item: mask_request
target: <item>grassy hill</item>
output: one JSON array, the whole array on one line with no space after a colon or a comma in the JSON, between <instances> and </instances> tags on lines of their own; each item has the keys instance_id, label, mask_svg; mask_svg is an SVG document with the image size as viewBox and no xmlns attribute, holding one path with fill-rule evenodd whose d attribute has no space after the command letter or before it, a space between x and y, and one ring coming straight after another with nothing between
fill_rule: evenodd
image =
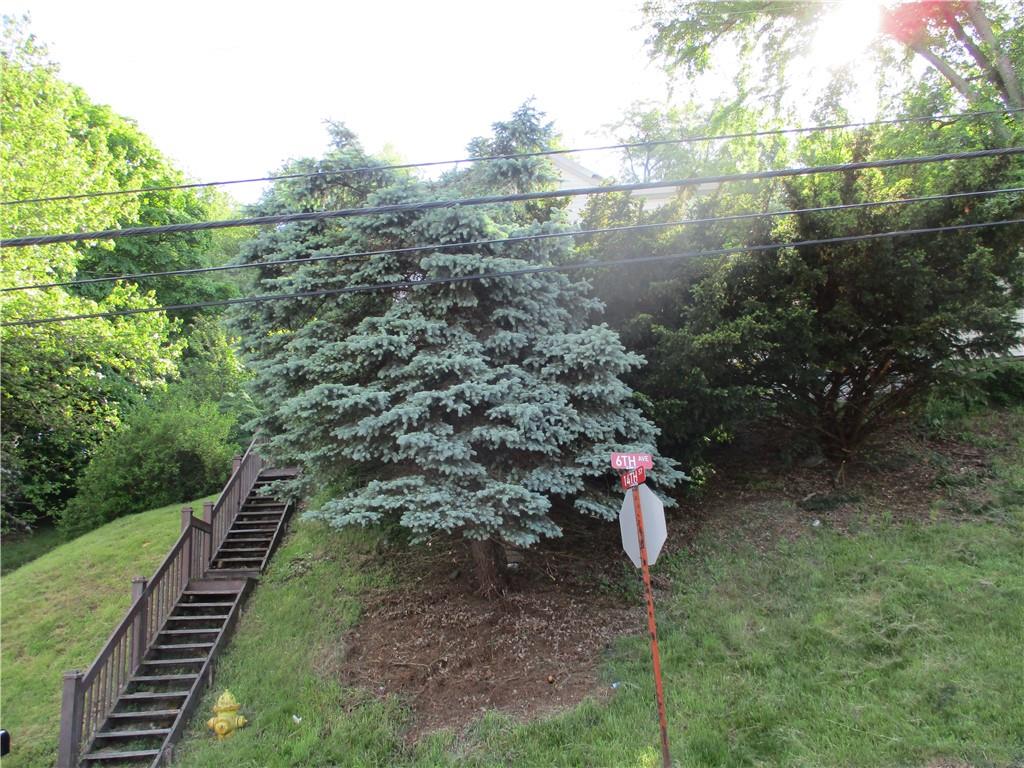
<instances>
[{"instance_id":1,"label":"grassy hill","mask_svg":"<svg viewBox=\"0 0 1024 768\"><path fill-rule=\"evenodd\" d=\"M946 445L914 442L878 459L894 468L852 479L841 494L793 494L792 479L756 469L723 496L703 506L716 509L693 540L660 559L659 622L674 759L681 765L1006 766L1024 759L1024 688L1020 675L1024 613L1024 413L1018 409L965 423L958 440ZM393 695L383 684L388 664L409 664L408 658L379 658L380 685L354 688L343 672L352 628L375 618L383 601L398 615L406 595L423 589L412 574L382 566L381 550L366 534L332 532L318 525L300 524L276 556L219 668L216 690L210 691L177 754L175 765L196 768L224 766L658 766L657 729L647 643L642 635L620 638L602 660L593 696L571 709L525 722L507 715L480 712L417 740L415 696ZM217 693L226 686L235 693L252 725L224 743L212 740L203 723ZM435 610L457 625L452 637L470 636L454 603L438 601ZM626 600L639 600L631 570L622 589ZM464 680L485 689L482 670L464 670ZM428 642L429 630L410 625L415 642ZM425 687L441 671L433 666L421 678ZM555 634L555 618L535 631ZM543 678L532 683L534 691L551 688ZM519 683L522 698L529 696L530 681Z\"/></svg>"},{"instance_id":2,"label":"grassy hill","mask_svg":"<svg viewBox=\"0 0 1024 768\"><path fill-rule=\"evenodd\" d=\"M700 524L664 552L657 566L659 622L673 756L682 765L1008 766L1024 759L1024 689L1020 663L1024 620L1024 409L966 420L950 440L907 442L873 458L838 491L807 493L809 476L765 466L722 469L731 481L673 516L670 531L699 518ZM369 687L364 680L406 663L413 686L437 684L438 668L373 649L359 684L350 677L351 643L368 641L358 628L379 626L381 614L404 621L413 647L433 632L402 616L410 596L454 582L441 552L404 551L365 531L334 532L319 524L297 522L250 600L209 691L176 754L175 765L190 768L237 766L657 766L657 723L635 573L627 567L611 582L595 570L592 592L634 607L638 634L615 638L607 652L577 661L594 672L593 689L577 706L555 708L531 718L492 712L453 716L438 730L420 728L423 712L409 689L392 690L393 677ZM127 604L129 577L152 572L178 532L176 506L116 521L39 558L3 579L3 723L14 734L15 750L4 768L53 765L61 672L88 663ZM226 686L237 696L251 725L225 742L216 742L204 728L214 697ZM444 598L435 611L456 637L468 636L459 604ZM482 669L451 669L445 681L486 688ZM542 679L519 684L522 699L558 687ZM557 617L530 630L541 636L554 633ZM441 569L422 566L440 558Z\"/></svg>"},{"instance_id":3,"label":"grassy hill","mask_svg":"<svg viewBox=\"0 0 1024 768\"><path fill-rule=\"evenodd\" d=\"M56 548L8 574L0 582L0 626L2 673L0 692L3 727L12 734L13 750L3 761L4 768L54 765L59 724L61 679L64 671L88 666L130 603L130 577L152 574L180 533L180 505L172 505L119 519ZM202 499L191 503L201 509Z\"/></svg>"}]
</instances>

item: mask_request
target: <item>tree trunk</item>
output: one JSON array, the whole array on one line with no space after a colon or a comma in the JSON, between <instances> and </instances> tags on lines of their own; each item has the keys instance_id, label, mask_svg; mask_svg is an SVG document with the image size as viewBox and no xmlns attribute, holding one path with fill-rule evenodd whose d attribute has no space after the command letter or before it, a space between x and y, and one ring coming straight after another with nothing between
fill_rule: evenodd
<instances>
[{"instance_id":1,"label":"tree trunk","mask_svg":"<svg viewBox=\"0 0 1024 768\"><path fill-rule=\"evenodd\" d=\"M967 2L963 5L975 29L981 38L989 47L995 60L995 65L1001 76L1003 83L1009 94L1008 105L1014 108L1024 108L1024 89L1019 78L1015 72L1009 58L1000 47L989 22L979 4Z\"/></svg>"},{"instance_id":2,"label":"tree trunk","mask_svg":"<svg viewBox=\"0 0 1024 768\"><path fill-rule=\"evenodd\" d=\"M928 48L924 42L919 41L910 43L910 47L936 69L964 98L971 105L983 105L981 96L976 89L972 86L946 62ZM1005 126L997 118L990 122L994 133L1004 144L1009 141L1010 136Z\"/></svg>"},{"instance_id":3,"label":"tree trunk","mask_svg":"<svg viewBox=\"0 0 1024 768\"><path fill-rule=\"evenodd\" d=\"M502 566L504 558L501 547L491 539L484 540L471 540L470 545L470 551L473 561L478 590L481 595L491 598L501 595L505 590L504 574Z\"/></svg>"},{"instance_id":4,"label":"tree trunk","mask_svg":"<svg viewBox=\"0 0 1024 768\"><path fill-rule=\"evenodd\" d=\"M967 34L964 28L960 23L951 7L947 5L943 10L946 22L956 38L961 42L982 71L984 72L986 77L999 93L1004 103L1011 106L1011 96L999 73L985 54Z\"/></svg>"}]
</instances>

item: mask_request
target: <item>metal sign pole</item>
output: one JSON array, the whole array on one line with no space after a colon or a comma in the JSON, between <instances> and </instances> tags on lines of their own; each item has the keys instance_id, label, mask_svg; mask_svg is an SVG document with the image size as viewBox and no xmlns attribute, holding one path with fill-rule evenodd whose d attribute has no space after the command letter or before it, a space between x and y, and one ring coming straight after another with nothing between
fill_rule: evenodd
<instances>
[{"instance_id":1,"label":"metal sign pole","mask_svg":"<svg viewBox=\"0 0 1024 768\"><path fill-rule=\"evenodd\" d=\"M648 622L660 726L662 760L663 768L671 768L671 762L668 743L667 720L655 618L653 592L648 562L647 550L645 541L642 510L638 485L632 488L634 510L636 519L642 574L646 595L648 615Z\"/></svg>"}]
</instances>

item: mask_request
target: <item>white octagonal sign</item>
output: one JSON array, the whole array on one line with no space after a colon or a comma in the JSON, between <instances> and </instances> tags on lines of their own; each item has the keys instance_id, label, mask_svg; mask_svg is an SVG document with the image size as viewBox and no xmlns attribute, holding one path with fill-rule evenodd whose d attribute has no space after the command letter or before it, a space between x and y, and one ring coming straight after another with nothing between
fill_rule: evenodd
<instances>
[{"instance_id":1,"label":"white octagonal sign","mask_svg":"<svg viewBox=\"0 0 1024 768\"><path fill-rule=\"evenodd\" d=\"M667 538L667 531L663 503L644 483L638 487L641 505L648 565L654 564ZM635 566L641 568L641 561L632 489L626 492L619 517L623 548Z\"/></svg>"}]
</instances>

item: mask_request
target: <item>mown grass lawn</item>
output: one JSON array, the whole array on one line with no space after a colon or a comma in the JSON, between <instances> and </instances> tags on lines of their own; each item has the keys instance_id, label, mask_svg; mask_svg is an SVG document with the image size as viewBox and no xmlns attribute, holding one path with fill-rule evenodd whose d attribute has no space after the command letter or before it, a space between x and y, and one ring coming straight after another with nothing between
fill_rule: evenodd
<instances>
[{"instance_id":1,"label":"mown grass lawn","mask_svg":"<svg viewBox=\"0 0 1024 768\"><path fill-rule=\"evenodd\" d=\"M661 561L657 569L675 584L658 606L673 757L684 766L926 766L937 765L1010 766L1024 761L1024 438L1019 443L994 466L989 502L974 518L896 525L875 519L851 536L823 529L764 554L739 542L702 539L691 550ZM368 563L373 540L355 533L335 533L318 525L300 524L275 559L269 574L254 595L231 647L220 663L216 688L207 695L174 764L188 768L231 766L658 766L657 726L647 644L642 637L622 639L604 663L604 686L618 683L612 696L545 720L521 725L491 713L462 733L439 732L411 747L402 736L410 716L402 702L343 687L334 677L332 661L344 653L342 635L359 617L359 594L369 586L386 587L385 577ZM252 724L227 742L215 742L202 724L216 694L226 686L236 694ZM1004 416L1023 424L1019 411Z\"/></svg>"},{"instance_id":2,"label":"mown grass lawn","mask_svg":"<svg viewBox=\"0 0 1024 768\"><path fill-rule=\"evenodd\" d=\"M92 661L130 603L130 577L138 575L149 576L163 559L180 532L179 504L122 518L55 548L3 577L0 583L2 610L0 621L0 660L3 666L0 693L3 727L12 734L12 753L3 760L4 768L51 767L56 759L62 675L67 670L86 667ZM191 504L201 509L202 499Z\"/></svg>"}]
</instances>

